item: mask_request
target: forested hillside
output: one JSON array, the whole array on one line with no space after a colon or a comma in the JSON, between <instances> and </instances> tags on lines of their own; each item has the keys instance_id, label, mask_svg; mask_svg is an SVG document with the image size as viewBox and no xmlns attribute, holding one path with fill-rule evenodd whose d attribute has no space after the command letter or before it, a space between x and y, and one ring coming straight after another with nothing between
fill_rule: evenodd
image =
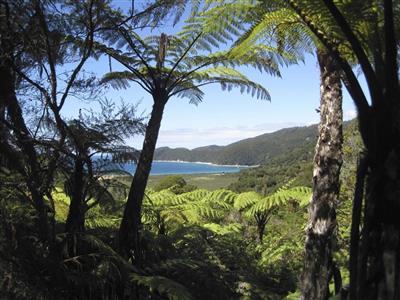
<instances>
[{"instance_id":1,"label":"forested hillside","mask_svg":"<svg viewBox=\"0 0 400 300\"><path fill-rule=\"evenodd\" d=\"M267 160L259 167L241 171L238 180L230 185L230 188L235 191L240 192L255 190L260 193L264 194L268 194L275 191L283 184L290 179L294 180L294 184L298 185L312 187L312 164L314 153L315 139L313 143L305 143L299 146L288 149L279 153ZM357 135L357 129L356 120L348 121L343 124L345 136L352 136ZM360 146L356 146L353 151L357 152ZM305 128L317 130L314 126Z\"/></svg>"},{"instance_id":2,"label":"forested hillside","mask_svg":"<svg viewBox=\"0 0 400 300\"><path fill-rule=\"evenodd\" d=\"M209 146L196 148L191 150L184 148L177 148L173 149L166 147L155 149L155 160L179 160L195 162L197 161L214 163L219 164L259 165L264 164L271 160L284 156L289 160L308 159L312 156L314 146L315 146L317 134L317 124L312 126L287 128L271 133L267 133L256 137L243 140L224 146Z\"/></svg>"}]
</instances>

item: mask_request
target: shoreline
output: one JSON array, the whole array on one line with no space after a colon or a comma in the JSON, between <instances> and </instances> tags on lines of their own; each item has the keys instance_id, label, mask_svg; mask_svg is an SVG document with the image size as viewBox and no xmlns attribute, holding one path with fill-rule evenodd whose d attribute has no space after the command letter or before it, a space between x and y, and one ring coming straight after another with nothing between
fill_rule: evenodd
<instances>
[{"instance_id":1,"label":"shoreline","mask_svg":"<svg viewBox=\"0 0 400 300\"><path fill-rule=\"evenodd\" d=\"M228 172L210 173L204 172L202 173L178 173L158 174L150 174L149 177L155 177L164 176L177 175L193 177L195 177L200 176L198 177L210 175L215 176L219 176L232 175L239 174L239 172ZM130 178L134 177L132 176L134 175L122 174L115 173L113 174L108 174L100 176L100 178L104 179L121 178L125 177Z\"/></svg>"},{"instance_id":2,"label":"shoreline","mask_svg":"<svg viewBox=\"0 0 400 300\"><path fill-rule=\"evenodd\" d=\"M191 161L175 160L153 160L153 162L168 162L183 163L187 163L202 164L216 166L225 167L229 167L248 168L253 168L261 166L259 165L237 165L239 164L233 165L223 164L219 164L208 162L194 161L196 162Z\"/></svg>"}]
</instances>

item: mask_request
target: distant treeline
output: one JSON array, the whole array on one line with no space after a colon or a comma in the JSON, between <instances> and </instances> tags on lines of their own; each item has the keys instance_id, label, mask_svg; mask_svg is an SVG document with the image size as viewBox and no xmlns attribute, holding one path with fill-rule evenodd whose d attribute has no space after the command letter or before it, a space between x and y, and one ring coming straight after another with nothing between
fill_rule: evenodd
<instances>
[{"instance_id":1,"label":"distant treeline","mask_svg":"<svg viewBox=\"0 0 400 300\"><path fill-rule=\"evenodd\" d=\"M179 160L195 162L198 161L215 163L217 164L262 165L271 160L283 155L287 158L297 160L309 160L312 156L317 137L317 124L312 126L287 128L271 133L267 133L256 137L243 140L224 146L218 146L214 145L196 148L191 150L184 148L178 148L172 149L168 147L164 147L156 149L155 156L155 160Z\"/></svg>"}]
</instances>

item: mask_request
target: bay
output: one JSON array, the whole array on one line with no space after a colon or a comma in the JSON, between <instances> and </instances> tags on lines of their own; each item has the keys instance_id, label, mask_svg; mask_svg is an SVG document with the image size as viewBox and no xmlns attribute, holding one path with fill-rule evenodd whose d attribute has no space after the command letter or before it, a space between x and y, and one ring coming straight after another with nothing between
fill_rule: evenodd
<instances>
[{"instance_id":1,"label":"bay","mask_svg":"<svg viewBox=\"0 0 400 300\"><path fill-rule=\"evenodd\" d=\"M249 167L245 166L233 166L217 165L208 163L194 162L168 161L154 161L152 165L151 175L162 175L185 174L193 174L210 173L208 174L217 173L234 173ZM120 165L123 170L132 174L136 171L136 165L132 163L125 163Z\"/></svg>"}]
</instances>

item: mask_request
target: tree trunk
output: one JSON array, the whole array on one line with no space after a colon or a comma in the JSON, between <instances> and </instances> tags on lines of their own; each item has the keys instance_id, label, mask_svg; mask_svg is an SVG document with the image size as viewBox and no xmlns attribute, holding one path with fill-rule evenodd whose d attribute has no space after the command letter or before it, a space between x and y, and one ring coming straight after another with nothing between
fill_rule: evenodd
<instances>
[{"instance_id":1,"label":"tree trunk","mask_svg":"<svg viewBox=\"0 0 400 300\"><path fill-rule=\"evenodd\" d=\"M340 76L338 68L331 57L318 49L317 54L318 62L320 67L321 85L320 112L321 118L319 126L319 136L315 150L313 180L313 194L309 209L309 221L306 231L306 239L304 265L302 280L302 299L327 299L329 291L328 287L329 277L332 261L332 241L336 227L336 215L335 208L338 200L339 190L339 176L342 163L342 94Z\"/></svg>"},{"instance_id":2,"label":"tree trunk","mask_svg":"<svg viewBox=\"0 0 400 300\"><path fill-rule=\"evenodd\" d=\"M0 98L0 143L5 143L8 139L8 130L5 125L6 115L5 107L2 100ZM8 166L7 165L7 158L4 154L0 152L0 167ZM1 94L0 96L1 98Z\"/></svg>"},{"instance_id":3,"label":"tree trunk","mask_svg":"<svg viewBox=\"0 0 400 300\"><path fill-rule=\"evenodd\" d=\"M130 189L119 231L118 240L120 253L126 257L132 257L135 265L141 266L141 252L140 237L141 215L141 211L144 194L151 168L155 149L165 105L168 99L165 95L158 93L154 95L154 103L150 119L146 128L146 131L142 149Z\"/></svg>"},{"instance_id":4,"label":"tree trunk","mask_svg":"<svg viewBox=\"0 0 400 300\"><path fill-rule=\"evenodd\" d=\"M0 67L0 107L7 110L9 116L12 124L13 125L17 143L22 152L23 161L13 162L13 164L19 164L19 170L25 178L28 189L30 193L33 204L38 213L38 221L39 234L42 239L48 241L52 241L51 231L49 227L48 213L49 209L44 200L44 193L41 180L42 180L42 176L36 151L29 131L24 120L22 110L19 104L15 91L15 79L9 62L2 60Z\"/></svg>"},{"instance_id":5,"label":"tree trunk","mask_svg":"<svg viewBox=\"0 0 400 300\"><path fill-rule=\"evenodd\" d=\"M264 231L265 233L265 228L269 220L269 218L270 212L261 212L255 215L256 224L257 224L258 241L261 245L263 241Z\"/></svg>"},{"instance_id":6,"label":"tree trunk","mask_svg":"<svg viewBox=\"0 0 400 300\"><path fill-rule=\"evenodd\" d=\"M80 232L84 232L85 228L85 217L86 209L85 196L83 191L84 189L84 184L83 180L84 176L84 164L82 160L78 159L75 162L74 178L71 183L71 200L68 214L66 222L66 226L65 231L72 234Z\"/></svg>"},{"instance_id":7,"label":"tree trunk","mask_svg":"<svg viewBox=\"0 0 400 300\"><path fill-rule=\"evenodd\" d=\"M400 127L399 122L400 106L397 98L397 103L393 102L389 105L377 108L375 112L375 132L377 133L374 137L377 146L374 151L367 149L367 159L369 170L366 180L366 193L364 209L364 216L361 239L358 248L358 256L351 258L358 262L357 281L352 283L358 285L354 290L355 296L351 299L380 299L389 300L400 299L400 176Z\"/></svg>"}]
</instances>

